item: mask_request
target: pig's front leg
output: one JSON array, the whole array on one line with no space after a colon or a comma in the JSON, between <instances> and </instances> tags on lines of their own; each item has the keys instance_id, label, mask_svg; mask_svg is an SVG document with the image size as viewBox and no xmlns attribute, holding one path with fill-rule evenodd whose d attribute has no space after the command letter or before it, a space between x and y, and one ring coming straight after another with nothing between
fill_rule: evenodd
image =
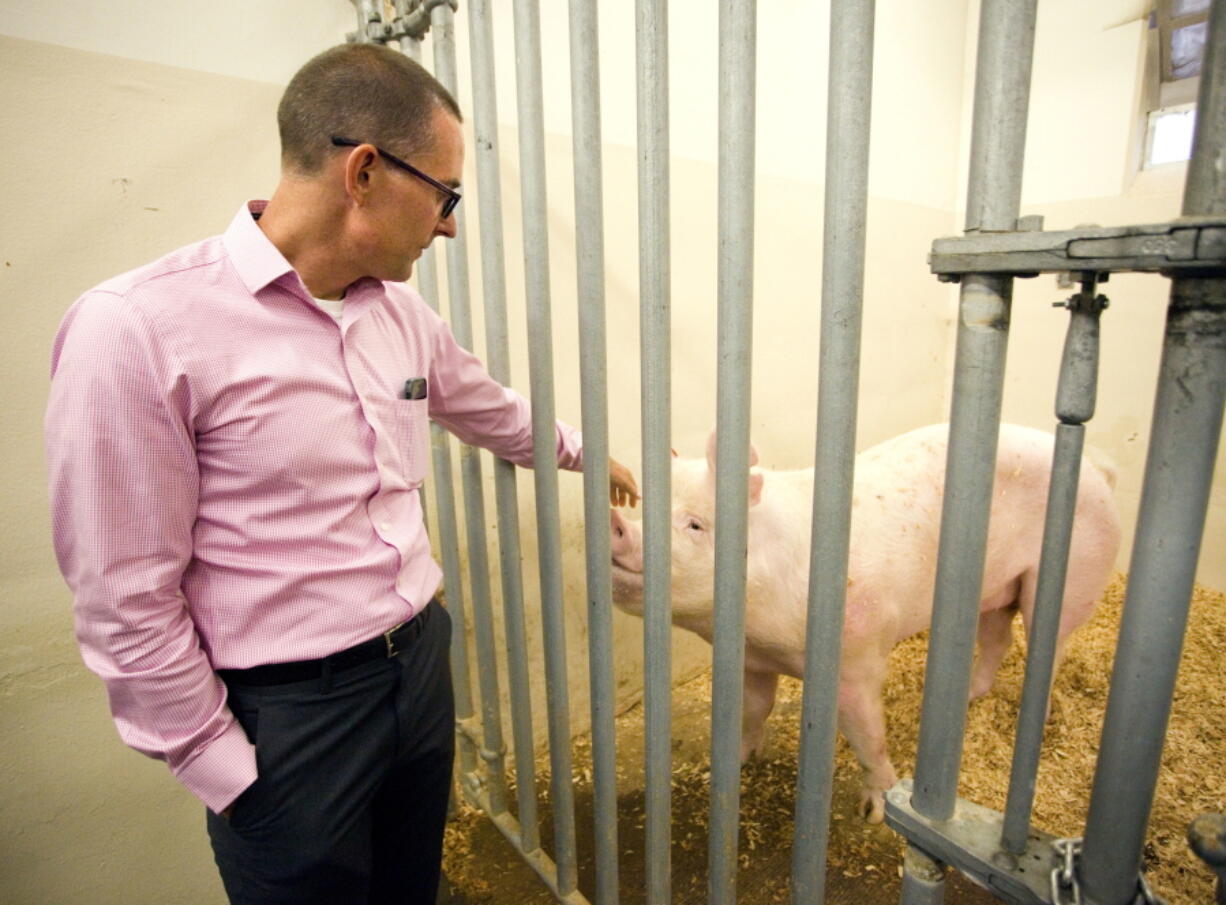
<instances>
[{"instance_id":1,"label":"pig's front leg","mask_svg":"<svg viewBox=\"0 0 1226 905\"><path fill-rule=\"evenodd\" d=\"M773 707L779 676L778 672L765 672L745 669L744 680L741 753L741 763L744 764L752 756L761 755L764 739L765 721Z\"/></svg>"},{"instance_id":2,"label":"pig's front leg","mask_svg":"<svg viewBox=\"0 0 1226 905\"><path fill-rule=\"evenodd\" d=\"M884 792L895 784L897 778L887 753L885 718L881 692L884 681L885 665L884 658L880 664L861 661L842 671L839 691L838 724L851 746L863 770L862 786L858 811L861 817L870 823L881 823L884 817Z\"/></svg>"}]
</instances>

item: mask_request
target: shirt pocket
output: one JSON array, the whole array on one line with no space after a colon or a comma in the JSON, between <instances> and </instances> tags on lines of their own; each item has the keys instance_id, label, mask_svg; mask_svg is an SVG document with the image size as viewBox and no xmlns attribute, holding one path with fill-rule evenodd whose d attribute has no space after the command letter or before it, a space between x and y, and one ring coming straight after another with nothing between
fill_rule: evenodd
<instances>
[{"instance_id":1,"label":"shirt pocket","mask_svg":"<svg viewBox=\"0 0 1226 905\"><path fill-rule=\"evenodd\" d=\"M394 421L393 433L399 452L406 481L410 489L418 487L424 482L428 474L430 457L430 442L428 404L426 399L413 400L397 399L393 403Z\"/></svg>"}]
</instances>

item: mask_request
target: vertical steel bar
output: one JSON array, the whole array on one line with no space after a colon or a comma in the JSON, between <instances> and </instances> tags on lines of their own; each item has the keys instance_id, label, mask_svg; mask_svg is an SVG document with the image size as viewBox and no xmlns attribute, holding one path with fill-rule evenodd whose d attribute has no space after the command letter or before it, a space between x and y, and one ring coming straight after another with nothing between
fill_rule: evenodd
<instances>
[{"instance_id":1,"label":"vertical steel bar","mask_svg":"<svg viewBox=\"0 0 1226 905\"><path fill-rule=\"evenodd\" d=\"M1000 846L1013 854L1021 854L1027 846L1038 765L1055 661L1080 473L1085 430L1083 424L1093 416L1096 398L1100 315L1106 300L1094 297L1094 279L1092 275L1083 280L1083 291L1070 300L1070 320L1063 352L1055 412L1060 422L1057 426L1033 616L1027 646L1026 665Z\"/></svg>"},{"instance_id":2,"label":"vertical steel bar","mask_svg":"<svg viewBox=\"0 0 1226 905\"><path fill-rule=\"evenodd\" d=\"M644 524L644 648L646 901L651 905L671 903L671 588L671 374L670 197L667 0L637 0L636 15L639 263L641 352L641 404Z\"/></svg>"},{"instance_id":3,"label":"vertical steel bar","mask_svg":"<svg viewBox=\"0 0 1226 905\"><path fill-rule=\"evenodd\" d=\"M594 0L570 0L570 31L578 305L580 332L580 372L582 388L582 425L584 441L584 489L592 736L597 905L614 905L618 899L617 787L614 727L615 689L613 653L610 522L608 516L609 459L603 210L599 88L598 25Z\"/></svg>"},{"instance_id":4,"label":"vertical steel bar","mask_svg":"<svg viewBox=\"0 0 1226 905\"><path fill-rule=\"evenodd\" d=\"M1053 670L1072 532L1085 430L1083 425L1062 423L1057 426L1033 619L1028 641L1022 700L1019 712L1001 840L1002 849L1020 855L1027 846L1039 758Z\"/></svg>"},{"instance_id":5,"label":"vertical steel bar","mask_svg":"<svg viewBox=\"0 0 1226 905\"><path fill-rule=\"evenodd\" d=\"M948 819L954 812L980 597L997 448L1013 278L970 274L962 280L951 421L934 602L912 805L930 819ZM1014 229L1020 203L1022 165L1035 25L1035 0L985 0L981 11L967 219L967 229Z\"/></svg>"},{"instance_id":6,"label":"vertical steel bar","mask_svg":"<svg viewBox=\"0 0 1226 905\"><path fill-rule=\"evenodd\" d=\"M748 520L749 436L751 385L754 222L756 9L754 0L723 0L720 5L718 211L719 253L718 274L717 465L716 486L714 656L711 742L711 804L709 854L709 901L714 905L732 905L735 901L739 815L741 722L743 707L744 619Z\"/></svg>"},{"instance_id":7,"label":"vertical steel bar","mask_svg":"<svg viewBox=\"0 0 1226 905\"><path fill-rule=\"evenodd\" d=\"M524 243L530 374L534 440L534 474L535 484L551 764L551 791L559 888L564 896L577 887L571 748L562 571L550 303L544 139L543 96L539 4L536 0L516 0L514 7Z\"/></svg>"},{"instance_id":8,"label":"vertical steel bar","mask_svg":"<svg viewBox=\"0 0 1226 905\"><path fill-rule=\"evenodd\" d=\"M913 845L908 845L904 857L904 871L901 893L901 901L907 905L939 905L943 902L945 881L947 872L946 866L934 860Z\"/></svg>"},{"instance_id":9,"label":"vertical steel bar","mask_svg":"<svg viewBox=\"0 0 1226 905\"><path fill-rule=\"evenodd\" d=\"M865 252L875 2L871 0L833 0L831 8L828 87L821 343L817 434L801 730L792 872L792 902L798 905L820 905L824 898L837 712L839 669L847 579L856 434Z\"/></svg>"},{"instance_id":10,"label":"vertical steel bar","mask_svg":"<svg viewBox=\"0 0 1226 905\"><path fill-rule=\"evenodd\" d=\"M474 717L467 637L467 622L458 551L459 546L449 434L437 424L431 423L431 449L434 481L433 488L438 525L438 542L443 564L445 598L453 623L450 653L456 708L457 723L464 724ZM418 262L418 283L423 297L433 310L439 311L439 295L437 250L432 246L425 250ZM477 768L477 747L466 733L457 733L461 771L472 774ZM401 51L417 62L421 62L421 42L406 37L401 43Z\"/></svg>"},{"instance_id":11,"label":"vertical steel bar","mask_svg":"<svg viewBox=\"0 0 1226 905\"><path fill-rule=\"evenodd\" d=\"M1086 826L1080 875L1086 897L1098 905L1119 905L1133 898L1171 704L1200 548L1226 399L1226 284L1220 273L1173 278L1141 501L1123 615ZM1226 3L1213 5L1199 97L1193 156L1189 166L1183 205L1184 216L1226 214Z\"/></svg>"},{"instance_id":12,"label":"vertical steel bar","mask_svg":"<svg viewBox=\"0 0 1226 905\"><path fill-rule=\"evenodd\" d=\"M486 345L490 375L506 386L511 383L500 173L500 159L491 7L489 0L469 0L470 53L472 64L475 152L477 172ZM524 851L532 852L540 847L530 686L524 608L516 466L496 457L493 464L498 528L500 569L514 748L517 811L520 839Z\"/></svg>"},{"instance_id":13,"label":"vertical steel bar","mask_svg":"<svg viewBox=\"0 0 1226 905\"><path fill-rule=\"evenodd\" d=\"M479 450L461 443L460 450L462 486L465 505L465 524L483 714L484 742L481 753L489 768L490 801L496 815L506 809L505 748L502 737L500 694L497 672L485 518L484 492ZM471 351L474 347L470 305L465 212L456 208L456 236L447 244L448 285L450 325L458 342ZM431 19L435 73L441 83L454 95L458 94L453 10L447 4L433 8Z\"/></svg>"}]
</instances>

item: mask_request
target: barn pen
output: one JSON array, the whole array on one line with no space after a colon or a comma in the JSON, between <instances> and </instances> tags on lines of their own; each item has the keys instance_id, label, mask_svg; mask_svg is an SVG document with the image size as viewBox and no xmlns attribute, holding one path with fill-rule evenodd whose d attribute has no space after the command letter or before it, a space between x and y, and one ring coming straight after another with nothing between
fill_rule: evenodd
<instances>
[{"instance_id":1,"label":"barn pen","mask_svg":"<svg viewBox=\"0 0 1226 905\"><path fill-rule=\"evenodd\" d=\"M951 866L1010 903L1157 901L1140 872L1146 834L1204 528L1226 392L1226 9L1219 3L1210 12L1194 147L1180 217L1173 222L1044 232L1040 219L1019 217L1036 0L983 0L979 41L965 236L936 239L929 259L932 273L960 288L946 493L915 775L888 792L886 822L907 840L902 902L942 902ZM598 50L595 0L572 0L570 11L596 879L590 894L578 890L558 495L553 449L553 375L539 8L532 0L516 0L514 16L531 396L534 402L537 539L539 549L554 839L548 855L540 840L514 468L495 463L503 610L518 798L513 816L505 759L481 463L474 450L460 449L466 518L467 592L461 566L448 437L434 432L436 523L431 526L444 559L445 591L459 630L453 643L459 733L459 786L486 813L562 903L619 902L609 553L606 489L609 457ZM1127 593L1084 838L1055 838L1030 824L1085 424L1094 415L1101 317L1107 305L1099 286L1113 273L1149 273L1171 280L1164 346ZM791 901L816 904L825 901L840 634L846 581L861 339L874 6L871 0L832 0L814 538L792 862ZM957 798L1015 278L1067 272L1081 287L1066 303L1070 315L1055 409L1057 443L1046 520L1037 617L1030 641L1009 792L1003 813ZM719 5L717 630L711 700L710 799L707 902L728 905L736 900L741 767L739 761L753 322L756 9L752 0L723 0ZM646 902L671 902L669 30L665 0L636 3L644 538L644 765L646 803ZM490 373L510 379L492 20L496 5L488 0L469 3L483 292ZM414 57L428 35L437 76L454 91L458 82L453 17L458 5L447 0L396 0L394 18L384 18L381 4L361 0L357 40L394 42ZM446 250L448 311L460 343L472 347L465 214ZM1222 822L1226 817L1189 813L1194 847L1222 875ZM441 288L433 251L422 260L422 293L437 307ZM467 632L475 638L476 664L469 664ZM468 676L475 665L479 718Z\"/></svg>"}]
</instances>

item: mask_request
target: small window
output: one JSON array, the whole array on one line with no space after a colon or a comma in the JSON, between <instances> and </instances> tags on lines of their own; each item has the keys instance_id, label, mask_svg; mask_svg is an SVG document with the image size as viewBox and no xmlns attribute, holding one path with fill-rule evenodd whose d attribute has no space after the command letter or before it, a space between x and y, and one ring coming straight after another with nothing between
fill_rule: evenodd
<instances>
[{"instance_id":1,"label":"small window","mask_svg":"<svg viewBox=\"0 0 1226 905\"><path fill-rule=\"evenodd\" d=\"M1158 166L1164 164L1185 161L1190 159L1196 112L1194 104L1186 104L1168 108L1160 109L1149 114L1146 155L1147 166Z\"/></svg>"},{"instance_id":2,"label":"small window","mask_svg":"<svg viewBox=\"0 0 1226 905\"><path fill-rule=\"evenodd\" d=\"M1150 72L1146 124L1144 167L1185 161L1190 158L1195 115L1195 106L1208 29L1208 15L1212 0L1157 0L1155 9L1150 18Z\"/></svg>"}]
</instances>

